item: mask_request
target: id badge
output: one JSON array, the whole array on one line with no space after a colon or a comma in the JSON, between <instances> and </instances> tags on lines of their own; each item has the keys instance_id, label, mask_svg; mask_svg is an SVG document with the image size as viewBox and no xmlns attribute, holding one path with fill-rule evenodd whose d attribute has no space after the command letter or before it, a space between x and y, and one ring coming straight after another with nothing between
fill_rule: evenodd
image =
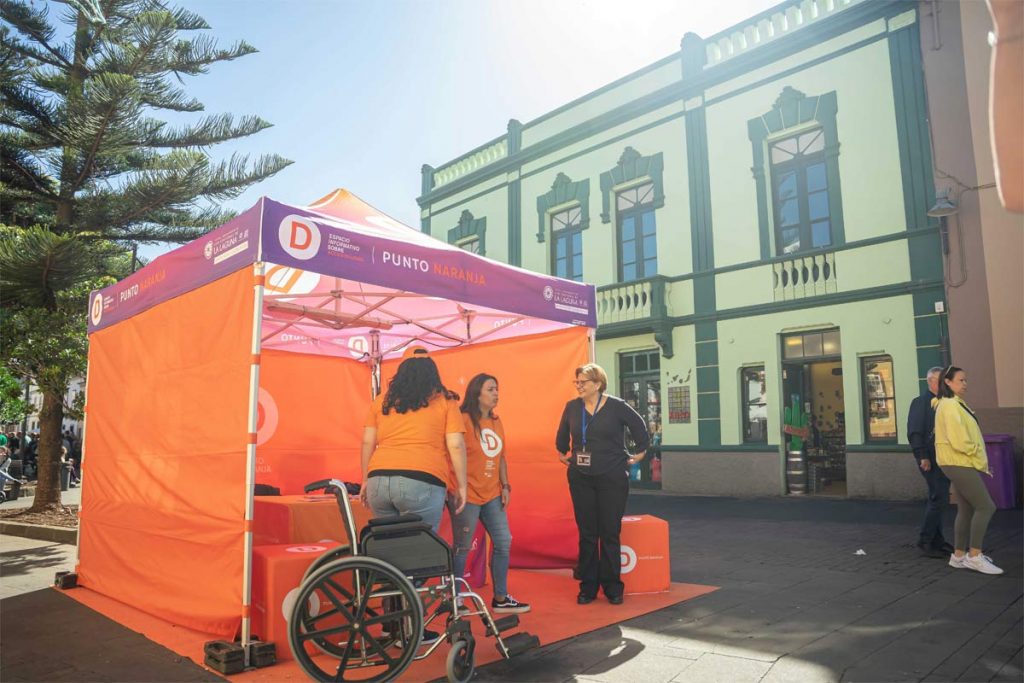
<instances>
[{"instance_id":1,"label":"id badge","mask_svg":"<svg viewBox=\"0 0 1024 683\"><path fill-rule=\"evenodd\" d=\"M590 467L591 463L591 456L590 452L584 449L576 451L576 462L577 466L582 467Z\"/></svg>"}]
</instances>

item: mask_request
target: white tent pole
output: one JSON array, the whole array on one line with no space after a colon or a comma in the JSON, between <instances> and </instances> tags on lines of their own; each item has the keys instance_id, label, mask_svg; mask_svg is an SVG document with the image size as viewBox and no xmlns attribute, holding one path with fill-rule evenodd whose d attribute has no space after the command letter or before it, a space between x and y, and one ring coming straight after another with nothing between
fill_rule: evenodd
<instances>
[{"instance_id":1,"label":"white tent pole","mask_svg":"<svg viewBox=\"0 0 1024 683\"><path fill-rule=\"evenodd\" d=\"M81 439L81 446L79 458L79 471L82 475L79 485L80 489L80 493L79 516L81 515L82 508L84 501L84 490L85 486L84 469L84 463L86 451L86 432L88 424L88 408L89 386L89 379L91 364L87 362L85 385L85 402L83 406L83 423ZM76 572L80 561L81 522L79 517L79 522L76 530L75 557L74 567ZM23 439L27 436L23 433L22 437Z\"/></svg>"},{"instance_id":2,"label":"white tent pole","mask_svg":"<svg viewBox=\"0 0 1024 683\"><path fill-rule=\"evenodd\" d=\"M370 348L369 352L370 356L371 382L371 399L375 399L381 390L380 379L381 359L382 359L379 330L370 330Z\"/></svg>"},{"instance_id":3,"label":"white tent pole","mask_svg":"<svg viewBox=\"0 0 1024 683\"><path fill-rule=\"evenodd\" d=\"M588 331L588 338L589 360L590 363L596 363L596 329L591 327Z\"/></svg>"},{"instance_id":4,"label":"white tent pole","mask_svg":"<svg viewBox=\"0 0 1024 683\"><path fill-rule=\"evenodd\" d=\"M241 632L241 643L245 656L245 667L250 665L252 582L252 567L254 494L258 421L259 383L261 352L261 332L263 301L265 286L265 263L261 261L254 264L254 306L252 327L251 355L249 393L248 440L246 450L246 493L244 545L244 564L242 593L243 603L243 610Z\"/></svg>"}]
</instances>

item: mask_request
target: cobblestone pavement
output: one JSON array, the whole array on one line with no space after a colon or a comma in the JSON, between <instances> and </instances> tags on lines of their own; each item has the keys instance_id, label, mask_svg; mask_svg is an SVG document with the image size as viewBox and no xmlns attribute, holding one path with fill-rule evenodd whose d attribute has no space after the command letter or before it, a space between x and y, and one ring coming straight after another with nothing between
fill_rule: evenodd
<instances>
[{"instance_id":1,"label":"cobblestone pavement","mask_svg":"<svg viewBox=\"0 0 1024 683\"><path fill-rule=\"evenodd\" d=\"M924 504L818 498L726 499L634 493L628 507L629 514L653 514L670 522L673 581L721 585L721 591L480 669L479 680L552 681L727 681L731 683L801 681L1022 681L1022 671L1022 511L998 511L986 539L986 551L1007 573L997 578L947 567L946 561L921 557L914 545Z\"/></svg>"},{"instance_id":2,"label":"cobblestone pavement","mask_svg":"<svg viewBox=\"0 0 1024 683\"><path fill-rule=\"evenodd\" d=\"M630 497L629 514L653 514L670 522L673 581L721 586L715 593L481 668L476 681L730 682L837 681L1022 681L1024 543L1021 510L998 511L986 539L986 551L1007 573L997 578L949 568L943 560L922 558L914 547L923 504L808 498L724 499L636 492ZM85 634L99 617L80 606L74 614L56 609L30 614L27 594L2 601L3 680L137 680L143 662L147 680L218 680L211 674L111 622L102 624L106 638L117 640L119 657L92 646ZM70 563L74 547L0 536L0 568L4 597L49 584L56 565ZM58 663L44 671L38 667L51 660L35 651L44 646L44 651L62 653Z\"/></svg>"}]
</instances>

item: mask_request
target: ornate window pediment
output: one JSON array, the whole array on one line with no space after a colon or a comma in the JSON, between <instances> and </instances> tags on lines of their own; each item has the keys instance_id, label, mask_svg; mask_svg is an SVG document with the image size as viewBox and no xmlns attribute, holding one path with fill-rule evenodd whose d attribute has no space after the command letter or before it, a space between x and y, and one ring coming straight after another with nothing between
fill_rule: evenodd
<instances>
[{"instance_id":1,"label":"ornate window pediment","mask_svg":"<svg viewBox=\"0 0 1024 683\"><path fill-rule=\"evenodd\" d=\"M557 175L550 191L537 198L538 220L538 229L537 238L538 242L544 242L548 229L548 216L553 208L574 203L578 203L581 213L579 224L579 230L586 230L589 226L589 178L574 182L564 173L559 172Z\"/></svg>"},{"instance_id":2,"label":"ornate window pediment","mask_svg":"<svg viewBox=\"0 0 1024 683\"><path fill-rule=\"evenodd\" d=\"M468 250L481 255L485 254L486 217L475 218L468 209L461 212L459 223L448 231L447 239L449 244L469 246Z\"/></svg>"},{"instance_id":3,"label":"ornate window pediment","mask_svg":"<svg viewBox=\"0 0 1024 683\"><path fill-rule=\"evenodd\" d=\"M664 207L663 162L663 153L659 152L650 156L643 156L631 146L627 146L615 167L601 174L600 181L602 196L602 207L601 220L605 223L611 222L611 205L614 189L636 180L649 179L653 185L652 209Z\"/></svg>"},{"instance_id":4,"label":"ornate window pediment","mask_svg":"<svg viewBox=\"0 0 1024 683\"><path fill-rule=\"evenodd\" d=\"M845 242L838 161L839 145L836 119L837 99L835 91L812 97L790 86L785 86L767 113L748 121L748 136L752 144L753 172L757 191L761 259L779 255L841 245Z\"/></svg>"}]
</instances>

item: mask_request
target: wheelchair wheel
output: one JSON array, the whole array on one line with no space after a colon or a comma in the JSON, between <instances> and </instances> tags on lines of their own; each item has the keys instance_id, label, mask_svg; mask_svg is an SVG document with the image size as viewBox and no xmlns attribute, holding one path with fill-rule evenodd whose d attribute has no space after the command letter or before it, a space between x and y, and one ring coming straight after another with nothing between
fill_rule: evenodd
<instances>
[{"instance_id":1,"label":"wheelchair wheel","mask_svg":"<svg viewBox=\"0 0 1024 683\"><path fill-rule=\"evenodd\" d=\"M348 544L338 546L327 551L322 554L313 561L307 569L303 576L302 583L305 583L306 580L321 567L327 564L352 554Z\"/></svg>"},{"instance_id":2,"label":"wheelchair wheel","mask_svg":"<svg viewBox=\"0 0 1024 683\"><path fill-rule=\"evenodd\" d=\"M423 624L422 606L417 592L407 578L391 565L378 559L364 556L349 556L324 565L305 580L299 589L289 622L288 637L292 655L308 676L317 681L388 681L397 678L409 665L415 656L421 640ZM332 657L315 654L314 648L325 652Z\"/></svg>"},{"instance_id":3,"label":"wheelchair wheel","mask_svg":"<svg viewBox=\"0 0 1024 683\"><path fill-rule=\"evenodd\" d=\"M447 657L446 666L447 679L452 683L467 683L472 677L475 669L474 662L474 644L471 639L459 638L454 641Z\"/></svg>"}]
</instances>

